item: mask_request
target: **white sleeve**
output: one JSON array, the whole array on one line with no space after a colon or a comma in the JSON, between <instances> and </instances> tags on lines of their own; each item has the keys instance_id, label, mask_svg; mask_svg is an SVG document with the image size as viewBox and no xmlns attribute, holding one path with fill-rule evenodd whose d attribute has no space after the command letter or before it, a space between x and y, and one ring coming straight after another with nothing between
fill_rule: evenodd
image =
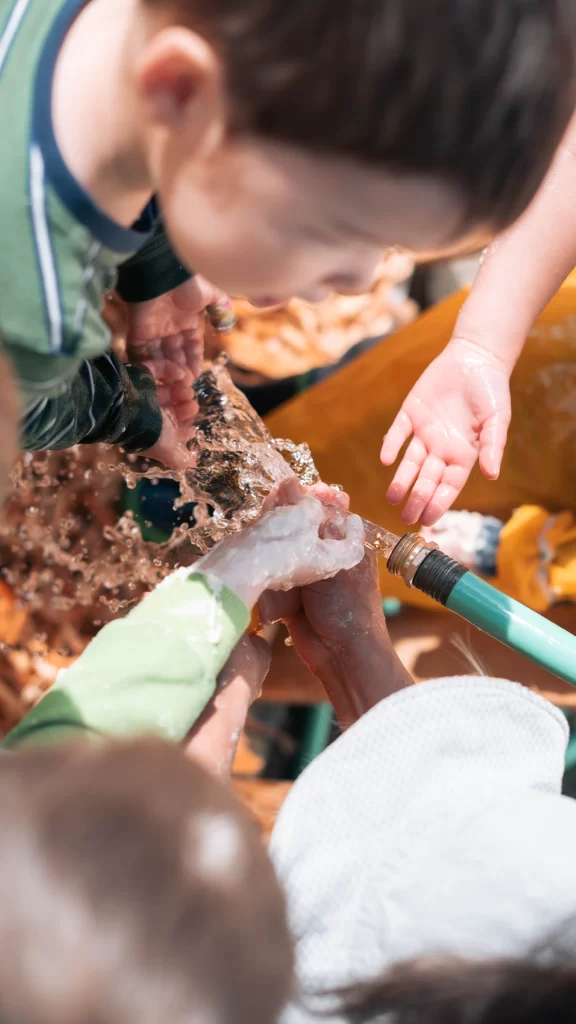
<instances>
[{"instance_id":1,"label":"white sleeve","mask_svg":"<svg viewBox=\"0 0 576 1024\"><path fill-rule=\"evenodd\" d=\"M390 941L403 926L389 915L389 893L405 875L415 846L421 854L444 820L453 821L473 804L489 803L495 788L560 793L568 729L563 715L549 703L516 683L475 677L455 677L421 684L387 698L363 717L308 768L294 786L280 814L271 842L271 853L288 898L291 923L297 941L300 983L325 990L373 975L390 959ZM379 918L370 943L365 941L371 913Z\"/></svg>"}]
</instances>

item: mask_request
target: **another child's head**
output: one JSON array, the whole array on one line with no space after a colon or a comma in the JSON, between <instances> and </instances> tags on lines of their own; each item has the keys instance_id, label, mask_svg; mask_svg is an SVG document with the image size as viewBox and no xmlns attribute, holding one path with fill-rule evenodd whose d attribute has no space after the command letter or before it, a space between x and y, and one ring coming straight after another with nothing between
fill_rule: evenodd
<instances>
[{"instance_id":1,"label":"another child's head","mask_svg":"<svg viewBox=\"0 0 576 1024\"><path fill-rule=\"evenodd\" d=\"M174 749L153 740L129 745L50 749L6 755L0 763L0 1020L30 1024L273 1024L291 986L292 954L281 893L258 834L223 787Z\"/></svg>"},{"instance_id":2,"label":"another child's head","mask_svg":"<svg viewBox=\"0 0 576 1024\"><path fill-rule=\"evenodd\" d=\"M475 232L501 230L522 212L538 188L575 105L576 12L570 0L241 0L138 0L139 30L133 34L133 68L148 166L174 243L185 261L229 292L268 302L298 294L319 297L328 289L358 290L366 287L383 246L397 245L417 250L436 248Z\"/></svg>"}]
</instances>

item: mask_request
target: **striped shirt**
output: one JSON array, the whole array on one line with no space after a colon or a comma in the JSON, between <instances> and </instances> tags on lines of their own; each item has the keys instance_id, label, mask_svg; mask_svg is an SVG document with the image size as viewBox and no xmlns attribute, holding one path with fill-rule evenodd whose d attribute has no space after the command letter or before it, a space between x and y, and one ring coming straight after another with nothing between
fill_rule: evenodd
<instances>
[{"instance_id":1,"label":"striped shirt","mask_svg":"<svg viewBox=\"0 0 576 1024\"><path fill-rule=\"evenodd\" d=\"M114 222L97 206L68 170L57 145L52 120L51 99L54 68L66 33L87 0L0 0L0 236L4 242L0 267L0 333L20 385L23 403L23 446L30 449L57 449L84 442L119 441L130 451L144 450L154 444L161 430L161 416L153 381L146 368L123 365L110 349L110 333L100 314L104 295L116 285L120 265L148 245L158 253L155 204L150 204L137 225L128 230ZM178 275L170 287L189 276L177 262ZM164 256L168 242L160 244Z\"/></svg>"}]
</instances>

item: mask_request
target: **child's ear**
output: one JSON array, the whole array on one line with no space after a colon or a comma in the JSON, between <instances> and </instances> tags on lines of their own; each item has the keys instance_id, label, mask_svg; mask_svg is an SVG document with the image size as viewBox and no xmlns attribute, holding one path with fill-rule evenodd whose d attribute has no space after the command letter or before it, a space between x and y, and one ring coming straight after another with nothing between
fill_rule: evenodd
<instances>
[{"instance_id":1,"label":"child's ear","mask_svg":"<svg viewBox=\"0 0 576 1024\"><path fill-rule=\"evenodd\" d=\"M220 118L223 107L220 64L214 50L203 38L187 28L175 26L161 30L149 40L136 68L137 87L150 121L171 131L182 132L191 127L199 137L204 135L208 125Z\"/></svg>"}]
</instances>

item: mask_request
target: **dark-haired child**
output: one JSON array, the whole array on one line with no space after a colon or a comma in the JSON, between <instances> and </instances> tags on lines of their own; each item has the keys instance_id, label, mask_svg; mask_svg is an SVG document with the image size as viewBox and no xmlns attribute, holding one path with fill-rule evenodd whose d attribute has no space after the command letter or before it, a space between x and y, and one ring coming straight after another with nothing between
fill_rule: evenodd
<instances>
[{"instance_id":1,"label":"dark-haired child","mask_svg":"<svg viewBox=\"0 0 576 1024\"><path fill-rule=\"evenodd\" d=\"M188 279L190 267L228 292L270 304L297 294L317 298L330 289L365 289L382 248L393 243L413 249L436 247L479 228L498 230L513 222L534 195L570 117L574 98L576 25L569 0L444 0L432 5L413 0L365 0L361 3L292 0L85 0L0 0L0 217L4 255L0 265L0 328L23 393L23 446L55 449L104 439L182 465L193 414L189 388L201 354L200 313L206 304L222 302L221 295ZM109 352L109 335L100 318L101 298L116 283L132 307L127 366Z\"/></svg>"}]
</instances>

